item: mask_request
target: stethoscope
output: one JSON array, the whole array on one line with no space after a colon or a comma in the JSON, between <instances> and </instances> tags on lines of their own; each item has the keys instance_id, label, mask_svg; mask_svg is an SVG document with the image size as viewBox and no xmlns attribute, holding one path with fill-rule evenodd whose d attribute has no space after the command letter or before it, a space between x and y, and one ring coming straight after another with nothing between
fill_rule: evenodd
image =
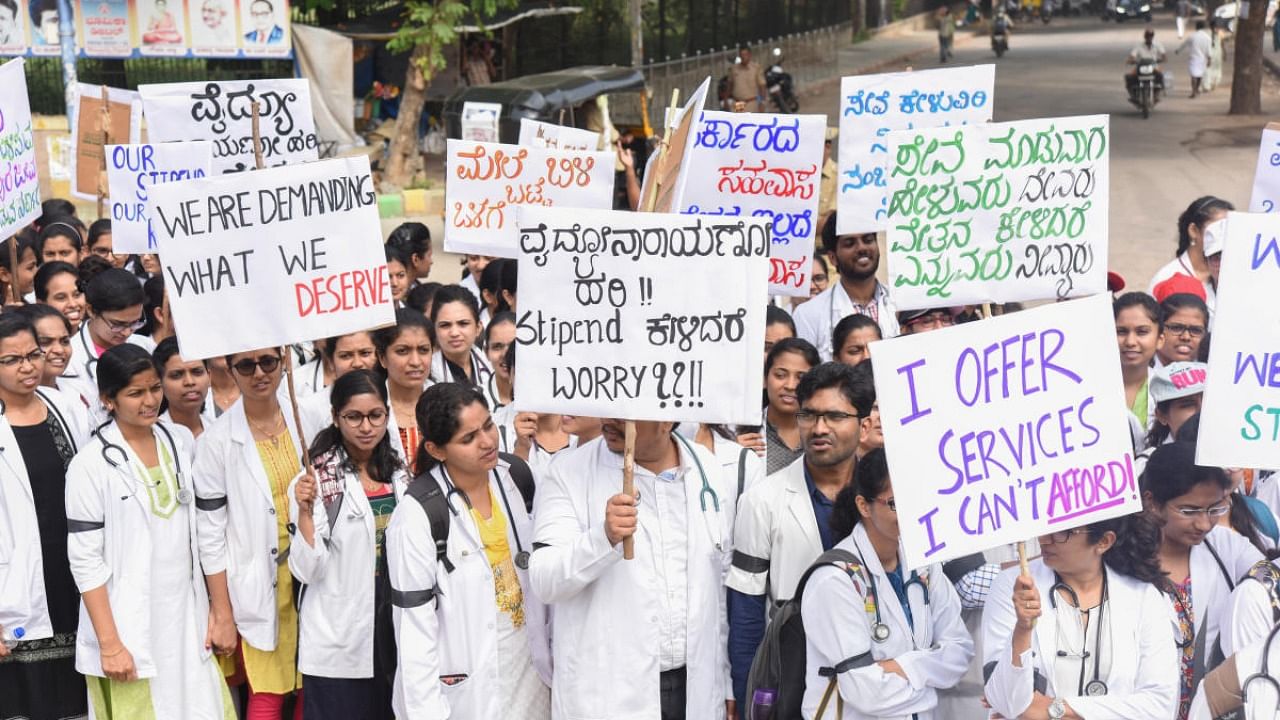
<instances>
[{"instance_id":1,"label":"stethoscope","mask_svg":"<svg viewBox=\"0 0 1280 720\"><path fill-rule=\"evenodd\" d=\"M712 522L707 515L708 502L709 498L714 511L718 516L721 511L718 494L709 483L708 477L696 451L687 439L681 435L673 432L672 436L684 446L689 455L693 459L701 480L701 488L699 492L699 502L704 524L707 528L708 534L715 548L719 551L723 551L723 540L721 528L718 522Z\"/></svg>"},{"instance_id":2,"label":"stethoscope","mask_svg":"<svg viewBox=\"0 0 1280 720\"><path fill-rule=\"evenodd\" d=\"M855 545L855 549L862 567L868 569L869 580L867 584L869 592L869 598L875 618L871 631L871 636L874 641L882 644L888 641L892 635L890 626L883 622L876 579L870 572L869 568L859 548ZM921 589L926 607L930 606L930 596L928 587L917 571L912 570L910 575L904 583L904 595L909 596L909 592L912 585L918 585Z\"/></svg>"},{"instance_id":3,"label":"stethoscope","mask_svg":"<svg viewBox=\"0 0 1280 720\"><path fill-rule=\"evenodd\" d=\"M1260 681L1270 685L1280 699L1280 683L1269 675L1269 655L1272 643L1280 630L1280 624L1276 624L1271 630L1263 647L1261 664L1259 671L1248 676L1241 685L1241 696L1242 706L1247 710L1250 684ZM1280 700L1278 698L1276 711L1280 714Z\"/></svg>"},{"instance_id":4,"label":"stethoscope","mask_svg":"<svg viewBox=\"0 0 1280 720\"><path fill-rule=\"evenodd\" d=\"M1091 656L1087 650L1082 648L1078 694L1089 697L1100 697L1108 694L1108 685L1100 678L1101 648L1105 612L1109 598L1107 572L1104 566L1101 600L1098 607L1098 616L1095 637L1095 650L1092 656L1094 660L1093 678L1085 684L1085 663ZM1057 606L1057 591L1062 590L1070 596L1072 605L1078 612L1079 608L1079 595L1055 573L1055 583L1049 591L1051 607L1056 610ZM1057 650L1057 657L1061 658L1071 656L1065 650Z\"/></svg>"},{"instance_id":5,"label":"stethoscope","mask_svg":"<svg viewBox=\"0 0 1280 720\"><path fill-rule=\"evenodd\" d=\"M85 354L84 366L89 379L96 382L94 368L99 360L97 356L86 338L89 319L85 319L77 333L79 341Z\"/></svg>"},{"instance_id":6,"label":"stethoscope","mask_svg":"<svg viewBox=\"0 0 1280 720\"><path fill-rule=\"evenodd\" d=\"M513 562L520 570L528 570L530 553L524 548L512 510L504 483L495 468L491 472L500 493L517 551ZM446 502L452 514L456 517L460 516L460 512L453 502L455 497L460 497L468 510L474 509L468 496L454 485L444 465L440 463L439 467L447 490L446 495Z\"/></svg>"},{"instance_id":7,"label":"stethoscope","mask_svg":"<svg viewBox=\"0 0 1280 720\"><path fill-rule=\"evenodd\" d=\"M183 472L180 459L173 436L167 428L161 423L157 422L154 426L162 432L170 449L170 456L174 465L176 484L178 488L176 499L180 505L190 505L194 499L192 491L183 484ZM112 452L117 453L125 466L129 466L131 462L127 451L121 446L109 441L101 431L115 421L109 421L97 427L92 432L102 443L101 453L104 460L114 469L121 470L123 465L112 458ZM131 469L129 473L135 484L140 483ZM133 494L136 495L136 487Z\"/></svg>"}]
</instances>

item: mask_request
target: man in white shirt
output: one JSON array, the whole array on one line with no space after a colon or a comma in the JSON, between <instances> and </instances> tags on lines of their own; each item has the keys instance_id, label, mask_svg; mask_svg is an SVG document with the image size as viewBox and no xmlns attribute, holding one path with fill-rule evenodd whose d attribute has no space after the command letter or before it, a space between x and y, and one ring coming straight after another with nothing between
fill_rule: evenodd
<instances>
[{"instance_id":1,"label":"man in white shirt","mask_svg":"<svg viewBox=\"0 0 1280 720\"><path fill-rule=\"evenodd\" d=\"M884 339L895 337L898 333L898 326L888 288L877 280L880 252L876 233L835 236L838 211L829 214L822 228L823 248L833 258L840 280L795 309L794 316L798 337L807 340L817 348L823 361L833 360L832 331L842 318L856 313L869 316L878 323Z\"/></svg>"},{"instance_id":2,"label":"man in white shirt","mask_svg":"<svg viewBox=\"0 0 1280 720\"><path fill-rule=\"evenodd\" d=\"M1192 90L1190 97L1194 98L1198 96L1203 78L1207 70L1212 49L1212 40L1207 30L1206 22L1200 19L1196 24L1196 31L1186 38L1175 52L1180 53L1185 49L1189 49L1188 72L1191 78Z\"/></svg>"}]
</instances>

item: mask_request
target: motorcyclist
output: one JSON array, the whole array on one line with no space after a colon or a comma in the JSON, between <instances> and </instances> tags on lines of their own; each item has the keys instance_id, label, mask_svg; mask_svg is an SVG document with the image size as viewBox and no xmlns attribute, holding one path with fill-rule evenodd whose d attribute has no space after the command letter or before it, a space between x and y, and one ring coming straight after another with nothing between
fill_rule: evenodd
<instances>
[{"instance_id":1,"label":"motorcyclist","mask_svg":"<svg viewBox=\"0 0 1280 720\"><path fill-rule=\"evenodd\" d=\"M1156 65L1155 81L1157 90L1163 90L1164 85L1162 72L1160 66L1166 59L1166 52L1163 46L1154 40L1155 31L1149 28L1144 31L1143 43L1134 47L1129 54L1126 64L1133 67L1127 71L1125 78L1126 87L1132 97L1137 83L1137 65L1149 63Z\"/></svg>"},{"instance_id":2,"label":"motorcyclist","mask_svg":"<svg viewBox=\"0 0 1280 720\"><path fill-rule=\"evenodd\" d=\"M1000 35L1004 35L1004 50L1008 50L1008 40L1014 25L1012 18L1008 14L1003 4L998 4L991 25L991 40L994 51L997 43L996 38Z\"/></svg>"}]
</instances>

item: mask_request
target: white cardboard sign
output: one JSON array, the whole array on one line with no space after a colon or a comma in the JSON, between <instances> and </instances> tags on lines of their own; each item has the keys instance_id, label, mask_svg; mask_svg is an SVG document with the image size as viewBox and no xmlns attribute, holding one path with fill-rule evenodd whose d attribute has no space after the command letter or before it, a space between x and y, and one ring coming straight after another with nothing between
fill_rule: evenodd
<instances>
[{"instance_id":1,"label":"white cardboard sign","mask_svg":"<svg viewBox=\"0 0 1280 720\"><path fill-rule=\"evenodd\" d=\"M97 180L103 166L102 157L103 142L100 115L102 86L76 83L76 101L71 105L70 134L75 147L70 157L71 193L74 197L87 200L97 200ZM137 92L115 88L107 88L108 103L112 113L112 121L109 126L114 132L117 116L128 117L128 136L111 136L107 139L119 144L140 142L142 113L141 98ZM91 176L94 181L87 186L83 181ZM92 113L84 113L87 108L93 109ZM89 167L81 168L82 161Z\"/></svg>"},{"instance_id":2,"label":"white cardboard sign","mask_svg":"<svg viewBox=\"0 0 1280 720\"><path fill-rule=\"evenodd\" d=\"M1262 134L1249 208L1250 213L1274 213L1280 210L1280 123L1267 123Z\"/></svg>"},{"instance_id":3,"label":"white cardboard sign","mask_svg":"<svg viewBox=\"0 0 1280 720\"><path fill-rule=\"evenodd\" d=\"M197 140L212 140L214 157L212 167L214 174L233 173L256 168L252 129L252 103L259 101L259 126L260 142L265 168L317 160L319 144L312 109L309 79L271 79L242 81L219 81L142 85L138 89L143 101L149 139L151 143Z\"/></svg>"},{"instance_id":4,"label":"white cardboard sign","mask_svg":"<svg viewBox=\"0 0 1280 720\"><path fill-rule=\"evenodd\" d=\"M793 296L809 296L826 121L823 115L780 116L775 114L704 111L694 139L685 193L681 199L681 212L704 215L761 217L771 222L771 255L770 294Z\"/></svg>"},{"instance_id":5,"label":"white cardboard sign","mask_svg":"<svg viewBox=\"0 0 1280 720\"><path fill-rule=\"evenodd\" d=\"M609 152L582 152L450 139L447 143L445 249L450 252L506 257L518 256L516 210L521 206L570 207L608 209L612 207L614 183L614 154Z\"/></svg>"},{"instance_id":6,"label":"white cardboard sign","mask_svg":"<svg viewBox=\"0 0 1280 720\"><path fill-rule=\"evenodd\" d=\"M113 252L124 254L144 254L157 252L157 240L147 212L148 188L159 183L204 178L210 174L212 143L205 141L175 143L110 145L106 147L109 197L108 210L112 225Z\"/></svg>"},{"instance_id":7,"label":"white cardboard sign","mask_svg":"<svg viewBox=\"0 0 1280 720\"><path fill-rule=\"evenodd\" d=\"M516 375L516 406L522 410L632 419L752 424L759 422L763 359L759 349L763 341L768 269L768 224L762 219L530 207L521 209L518 343L519 371ZM715 282L690 281L715 276Z\"/></svg>"},{"instance_id":8,"label":"white cardboard sign","mask_svg":"<svg viewBox=\"0 0 1280 720\"><path fill-rule=\"evenodd\" d=\"M555 150L566 150L586 152L593 152L599 150L600 133L568 126L562 126L522 117L519 130L518 145Z\"/></svg>"},{"instance_id":9,"label":"white cardboard sign","mask_svg":"<svg viewBox=\"0 0 1280 720\"><path fill-rule=\"evenodd\" d=\"M1118 354L1099 350L1115 343L1110 298L1099 295L944 329L877 342L873 349L874 376L890 473L894 481L905 563L913 568L1140 510Z\"/></svg>"},{"instance_id":10,"label":"white cardboard sign","mask_svg":"<svg viewBox=\"0 0 1280 720\"><path fill-rule=\"evenodd\" d=\"M33 131L23 60L18 57L0 66L0 238L8 238L40 216L42 212Z\"/></svg>"},{"instance_id":11,"label":"white cardboard sign","mask_svg":"<svg viewBox=\"0 0 1280 720\"><path fill-rule=\"evenodd\" d=\"M887 229L889 171L892 158L886 136L892 131L985 123L991 120L994 102L995 65L984 65L844 77L841 83L838 167L837 234L870 233Z\"/></svg>"},{"instance_id":12,"label":"white cardboard sign","mask_svg":"<svg viewBox=\"0 0 1280 720\"><path fill-rule=\"evenodd\" d=\"M159 252L183 358L200 359L394 324L394 313L375 192L366 157L340 159L151 186L149 211L159 242Z\"/></svg>"}]
</instances>

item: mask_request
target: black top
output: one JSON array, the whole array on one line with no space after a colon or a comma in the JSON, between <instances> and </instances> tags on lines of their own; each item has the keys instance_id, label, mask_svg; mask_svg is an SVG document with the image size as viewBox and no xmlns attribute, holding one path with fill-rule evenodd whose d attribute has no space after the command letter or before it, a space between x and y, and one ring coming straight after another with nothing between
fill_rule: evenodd
<instances>
[{"instance_id":1,"label":"black top","mask_svg":"<svg viewBox=\"0 0 1280 720\"><path fill-rule=\"evenodd\" d=\"M74 633L77 629L80 594L70 571L67 550L68 528L65 507L66 466L71 456L69 443L51 416L40 424L24 427L12 426L26 468L33 496L41 545L46 599L54 633Z\"/></svg>"}]
</instances>

